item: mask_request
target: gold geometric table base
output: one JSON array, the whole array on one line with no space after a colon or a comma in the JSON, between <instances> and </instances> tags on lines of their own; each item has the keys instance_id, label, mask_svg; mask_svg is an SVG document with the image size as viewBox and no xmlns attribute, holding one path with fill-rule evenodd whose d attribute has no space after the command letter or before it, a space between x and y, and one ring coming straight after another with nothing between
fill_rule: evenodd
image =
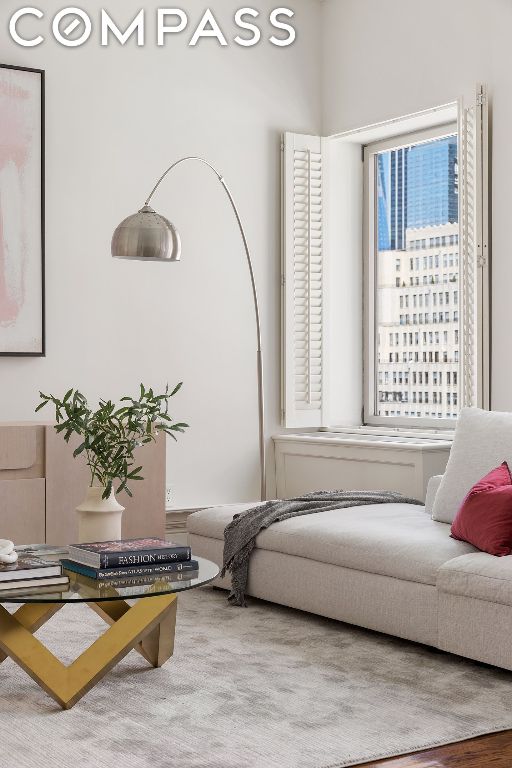
<instances>
[{"instance_id":1,"label":"gold geometric table base","mask_svg":"<svg viewBox=\"0 0 512 768\"><path fill-rule=\"evenodd\" d=\"M66 666L32 634L50 619L64 604L44 604L26 603L12 615L0 604L0 663L10 657L65 709L69 709L102 679L105 674L134 648L154 667L161 667L173 654L177 599L176 594L166 594L139 599L132 607L122 600L92 602L86 604L111 626L70 665Z\"/></svg>"}]
</instances>

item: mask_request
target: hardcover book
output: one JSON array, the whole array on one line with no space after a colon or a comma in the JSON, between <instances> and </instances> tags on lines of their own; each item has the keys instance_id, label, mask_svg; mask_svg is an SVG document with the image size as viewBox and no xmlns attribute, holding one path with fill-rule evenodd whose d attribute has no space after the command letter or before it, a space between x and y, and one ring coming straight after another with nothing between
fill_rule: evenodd
<instances>
[{"instance_id":1,"label":"hardcover book","mask_svg":"<svg viewBox=\"0 0 512 768\"><path fill-rule=\"evenodd\" d=\"M17 593L21 590L26 590L31 594L37 594L42 591L46 591L51 588L52 590L56 588L63 591L69 586L69 577L61 576L21 579L14 581L5 581L0 584L0 595L5 596L9 593Z\"/></svg>"},{"instance_id":2,"label":"hardcover book","mask_svg":"<svg viewBox=\"0 0 512 768\"><path fill-rule=\"evenodd\" d=\"M140 596L144 591L144 594L153 593L158 594L158 592L166 590L172 590L173 584L179 583L180 589L186 589L192 586L193 580L197 575L198 571L185 571L166 575L163 575L160 579L149 578L112 579L93 583L93 579L84 579L80 581L74 581L71 577L70 589L79 591L84 584L84 581L96 589L105 590L105 596L108 596L108 590L113 589L119 596L127 598ZM149 587L145 591L144 587Z\"/></svg>"},{"instance_id":3,"label":"hardcover book","mask_svg":"<svg viewBox=\"0 0 512 768\"><path fill-rule=\"evenodd\" d=\"M40 558L34 557L20 557L15 563L9 564L0 564L0 583L8 582L12 582L24 579L36 580L45 577L58 577L62 575L62 568L60 562L50 561L46 561Z\"/></svg>"},{"instance_id":4,"label":"hardcover book","mask_svg":"<svg viewBox=\"0 0 512 768\"><path fill-rule=\"evenodd\" d=\"M98 569L67 559L61 561L64 569L75 572L96 580L117 579L140 577L148 578L151 582L156 575L169 574L173 574L198 570L199 564L197 560L192 560L180 562L158 563L138 566L106 568Z\"/></svg>"},{"instance_id":5,"label":"hardcover book","mask_svg":"<svg viewBox=\"0 0 512 768\"><path fill-rule=\"evenodd\" d=\"M97 542L69 546L68 559L95 568L100 569L124 566L137 566L191 560L191 551L190 547L176 544L160 538L139 538L126 540Z\"/></svg>"}]
</instances>

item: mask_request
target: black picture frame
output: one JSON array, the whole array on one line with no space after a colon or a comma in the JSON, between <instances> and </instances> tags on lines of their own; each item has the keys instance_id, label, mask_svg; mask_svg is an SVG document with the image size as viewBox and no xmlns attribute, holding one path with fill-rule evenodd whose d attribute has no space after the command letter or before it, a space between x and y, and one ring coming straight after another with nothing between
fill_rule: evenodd
<instances>
[{"instance_id":1,"label":"black picture frame","mask_svg":"<svg viewBox=\"0 0 512 768\"><path fill-rule=\"evenodd\" d=\"M45 190L46 178L45 155L45 99L46 77L45 70L0 63L0 70L13 70L32 74L40 79L40 180L40 203L41 207L40 216L41 225L40 230L41 284L41 297L40 334L41 342L40 349L36 351L4 351L1 347L1 333L0 337L0 357L46 357L46 316L45 293ZM2 123L0 113L0 133Z\"/></svg>"}]
</instances>

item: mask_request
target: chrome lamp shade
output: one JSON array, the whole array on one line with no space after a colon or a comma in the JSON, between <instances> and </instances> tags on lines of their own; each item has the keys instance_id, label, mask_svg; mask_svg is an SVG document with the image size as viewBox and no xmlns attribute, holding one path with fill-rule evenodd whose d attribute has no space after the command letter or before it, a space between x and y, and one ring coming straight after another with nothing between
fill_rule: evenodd
<instances>
[{"instance_id":1,"label":"chrome lamp shade","mask_svg":"<svg viewBox=\"0 0 512 768\"><path fill-rule=\"evenodd\" d=\"M145 205L141 210L122 221L116 229L112 238L111 251L113 258L147 261L179 261L181 256L181 242L179 234L173 224L165 217L155 212L151 206Z\"/></svg>"}]
</instances>

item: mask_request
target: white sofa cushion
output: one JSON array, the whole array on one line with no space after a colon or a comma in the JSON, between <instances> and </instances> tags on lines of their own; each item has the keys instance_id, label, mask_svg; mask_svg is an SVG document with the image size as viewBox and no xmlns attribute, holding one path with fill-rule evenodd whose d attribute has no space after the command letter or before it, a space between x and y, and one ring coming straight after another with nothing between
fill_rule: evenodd
<instances>
[{"instance_id":1,"label":"white sofa cushion","mask_svg":"<svg viewBox=\"0 0 512 768\"><path fill-rule=\"evenodd\" d=\"M446 469L435 498L431 517L437 521L451 524L464 498L474 484L506 459L512 467L512 413L485 411L475 408L463 408L459 414L454 439Z\"/></svg>"},{"instance_id":2,"label":"white sofa cushion","mask_svg":"<svg viewBox=\"0 0 512 768\"><path fill-rule=\"evenodd\" d=\"M512 607L512 556L498 557L481 552L475 552L454 559L444 564L439 570L437 582L438 589L444 593L496 603Z\"/></svg>"},{"instance_id":3,"label":"white sofa cushion","mask_svg":"<svg viewBox=\"0 0 512 768\"><path fill-rule=\"evenodd\" d=\"M405 504L382 504L328 511L292 518L274 524L259 534L256 541L256 547L331 564L434 586L439 567L448 560L477 550L469 544L451 539L449 526L434 522L425 514L424 507ZM202 510L188 517L187 530L195 535L222 540L225 526L230 522L234 514L252 506L248 504L228 506Z\"/></svg>"}]
</instances>

